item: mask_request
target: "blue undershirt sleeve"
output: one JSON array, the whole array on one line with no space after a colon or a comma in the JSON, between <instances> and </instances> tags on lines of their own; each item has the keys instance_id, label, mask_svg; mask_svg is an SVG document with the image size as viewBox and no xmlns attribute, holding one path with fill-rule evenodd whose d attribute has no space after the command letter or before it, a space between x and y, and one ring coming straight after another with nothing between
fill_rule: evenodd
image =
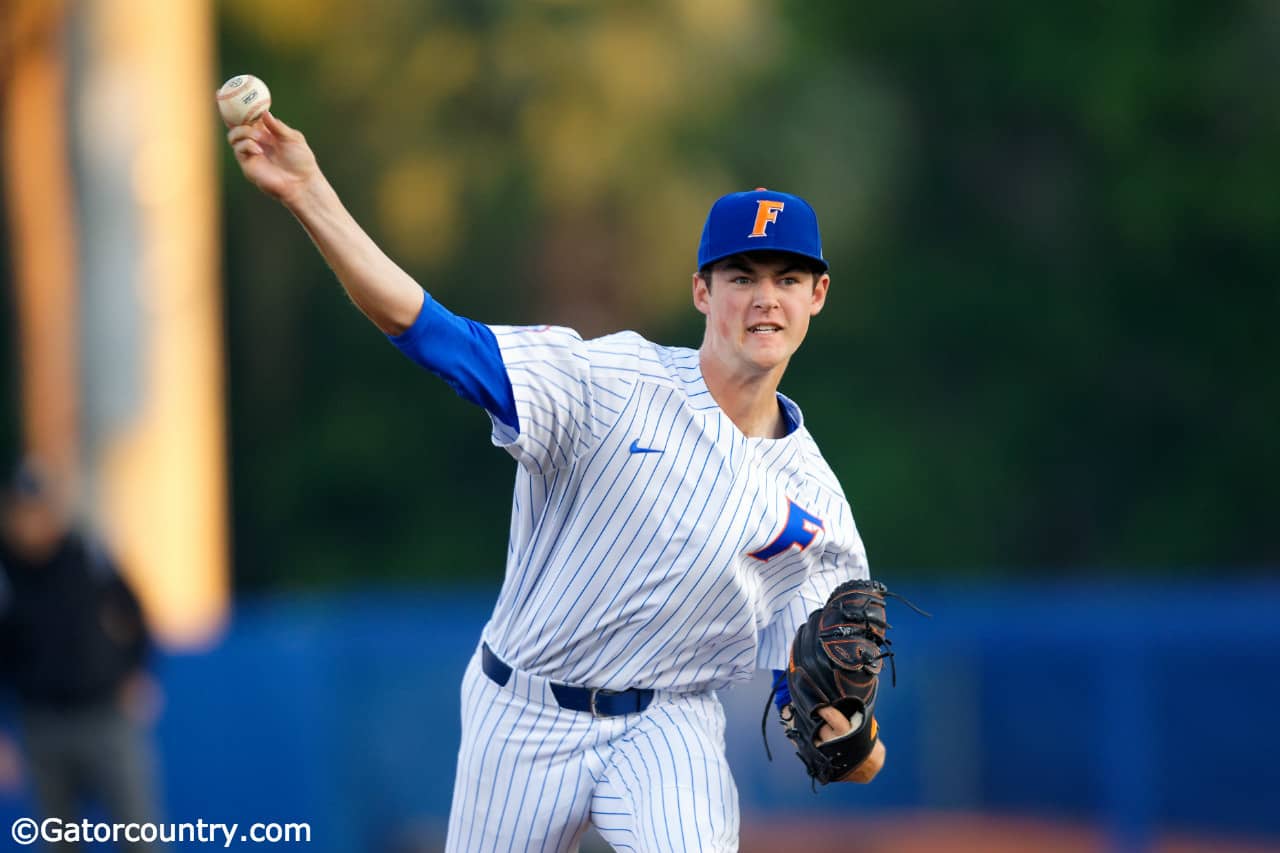
<instances>
[{"instance_id":1,"label":"blue undershirt sleeve","mask_svg":"<svg viewBox=\"0 0 1280 853\"><path fill-rule=\"evenodd\" d=\"M411 327L401 334L387 337L398 349L416 363L443 379L460 397L487 410L509 427L519 432L519 425L514 395L495 335L488 326L454 314L424 292L423 306Z\"/></svg>"},{"instance_id":2,"label":"blue undershirt sleeve","mask_svg":"<svg viewBox=\"0 0 1280 853\"><path fill-rule=\"evenodd\" d=\"M791 703L791 697L786 677L786 672L783 670L773 670L774 678L773 686L775 690L774 702L779 712L787 705Z\"/></svg>"}]
</instances>

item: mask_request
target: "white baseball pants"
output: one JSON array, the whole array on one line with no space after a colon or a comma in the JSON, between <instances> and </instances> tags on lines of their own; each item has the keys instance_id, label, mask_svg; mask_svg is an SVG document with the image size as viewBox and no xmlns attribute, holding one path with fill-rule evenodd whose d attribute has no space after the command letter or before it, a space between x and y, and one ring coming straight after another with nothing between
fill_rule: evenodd
<instances>
[{"instance_id":1,"label":"white baseball pants","mask_svg":"<svg viewBox=\"0 0 1280 853\"><path fill-rule=\"evenodd\" d=\"M645 853L737 851L739 828L738 793L724 754L724 713L713 691L693 694L659 691L646 711L606 719L559 707L546 679L515 670L504 687L482 673L478 650L467 668L462 687L462 736L446 846L448 853L504 853L508 851L575 852L590 822L615 850Z\"/></svg>"}]
</instances>

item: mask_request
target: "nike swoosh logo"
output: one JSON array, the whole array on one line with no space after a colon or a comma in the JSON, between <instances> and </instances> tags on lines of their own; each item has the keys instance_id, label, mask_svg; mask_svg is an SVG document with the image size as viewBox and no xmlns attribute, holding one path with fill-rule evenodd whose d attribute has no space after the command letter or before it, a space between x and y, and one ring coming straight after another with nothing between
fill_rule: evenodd
<instances>
[{"instance_id":1,"label":"nike swoosh logo","mask_svg":"<svg viewBox=\"0 0 1280 853\"><path fill-rule=\"evenodd\" d=\"M629 448L630 453L634 454L653 453L660 453L665 452L661 449L640 447L638 444L638 439L634 439Z\"/></svg>"}]
</instances>

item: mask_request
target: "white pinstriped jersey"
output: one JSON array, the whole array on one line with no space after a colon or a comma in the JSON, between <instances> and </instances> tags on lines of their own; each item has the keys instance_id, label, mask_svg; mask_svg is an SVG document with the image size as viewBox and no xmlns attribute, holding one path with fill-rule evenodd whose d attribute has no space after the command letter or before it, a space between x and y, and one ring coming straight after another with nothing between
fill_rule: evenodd
<instances>
[{"instance_id":1,"label":"white pinstriped jersey","mask_svg":"<svg viewBox=\"0 0 1280 853\"><path fill-rule=\"evenodd\" d=\"M753 668L785 669L790 641L802 621L844 580L869 577L865 551L843 491L805 427L795 404L779 395L797 429L782 439L747 438L717 406L702 380L697 351L656 345L629 331L587 341L564 327L493 327L518 407L519 433L493 417L493 443L506 447L518 462L505 581L483 637L500 657L518 669L565 683L617 689L636 687L683 690L713 688L750 677Z\"/></svg>"}]
</instances>

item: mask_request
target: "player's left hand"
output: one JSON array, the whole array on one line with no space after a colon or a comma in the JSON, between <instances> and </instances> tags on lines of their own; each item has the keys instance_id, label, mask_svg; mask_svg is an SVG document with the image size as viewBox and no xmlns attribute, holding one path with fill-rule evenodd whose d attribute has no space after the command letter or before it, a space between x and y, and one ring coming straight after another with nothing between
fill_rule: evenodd
<instances>
[{"instance_id":1,"label":"player's left hand","mask_svg":"<svg viewBox=\"0 0 1280 853\"><path fill-rule=\"evenodd\" d=\"M892 660L885 606L886 597L897 597L924 615L929 615L887 590L881 582L855 578L837 587L822 608L812 611L792 640L785 681L790 695L790 713L783 716L787 733L811 777L821 785L834 781L869 781L877 775L884 761L884 747L878 745L878 725L874 715L881 671L886 658Z\"/></svg>"},{"instance_id":2,"label":"player's left hand","mask_svg":"<svg viewBox=\"0 0 1280 853\"><path fill-rule=\"evenodd\" d=\"M862 763L855 767L837 781L846 782L867 783L873 780L884 765L886 751L882 740L878 737L872 751ZM826 721L818 730L817 742L821 743L842 736L852 730L851 722L836 709L830 706L817 709L817 713Z\"/></svg>"}]
</instances>

